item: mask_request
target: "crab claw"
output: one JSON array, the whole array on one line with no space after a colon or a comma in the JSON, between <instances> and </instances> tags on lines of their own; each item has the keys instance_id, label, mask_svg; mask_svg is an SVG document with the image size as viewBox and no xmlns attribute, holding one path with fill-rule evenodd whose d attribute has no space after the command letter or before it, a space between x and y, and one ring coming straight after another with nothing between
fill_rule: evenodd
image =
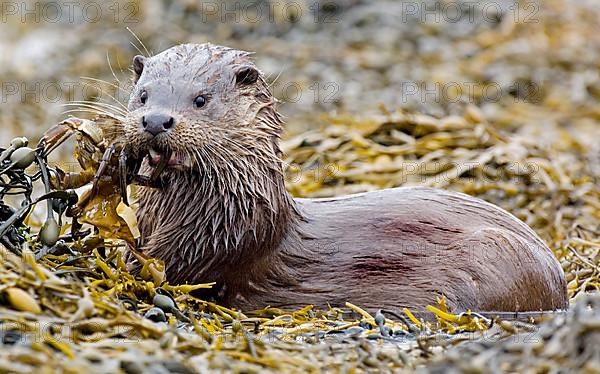
<instances>
[{"instance_id":1,"label":"crab claw","mask_svg":"<svg viewBox=\"0 0 600 374\"><path fill-rule=\"evenodd\" d=\"M94 122L89 120L76 118L69 118L48 129L44 134L38 144L38 148L42 149L42 156L46 157L63 143L76 132L80 132L85 136L92 140L93 144L100 144L103 140L103 136L101 132L97 127Z\"/></svg>"},{"instance_id":2,"label":"crab claw","mask_svg":"<svg viewBox=\"0 0 600 374\"><path fill-rule=\"evenodd\" d=\"M75 130L77 126L76 119L69 119L59 123L45 131L43 135L38 144L38 148L42 149L42 156L46 157L58 147L67 139L72 135Z\"/></svg>"}]
</instances>

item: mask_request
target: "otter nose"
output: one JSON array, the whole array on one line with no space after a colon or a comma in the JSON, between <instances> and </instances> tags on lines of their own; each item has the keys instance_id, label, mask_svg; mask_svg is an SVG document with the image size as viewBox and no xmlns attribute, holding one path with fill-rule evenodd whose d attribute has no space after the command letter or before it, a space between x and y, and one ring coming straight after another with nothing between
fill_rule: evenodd
<instances>
[{"instance_id":1,"label":"otter nose","mask_svg":"<svg viewBox=\"0 0 600 374\"><path fill-rule=\"evenodd\" d=\"M145 131L155 136L168 130L173 127L174 123L174 118L170 116L160 113L153 113L142 117L142 126Z\"/></svg>"}]
</instances>

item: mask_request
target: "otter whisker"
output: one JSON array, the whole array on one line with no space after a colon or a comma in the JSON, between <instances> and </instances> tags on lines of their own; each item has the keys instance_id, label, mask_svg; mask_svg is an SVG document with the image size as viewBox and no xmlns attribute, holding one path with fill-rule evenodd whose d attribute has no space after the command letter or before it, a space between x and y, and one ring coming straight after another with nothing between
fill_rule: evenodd
<instances>
[{"instance_id":1,"label":"otter whisker","mask_svg":"<svg viewBox=\"0 0 600 374\"><path fill-rule=\"evenodd\" d=\"M100 112L96 110L93 110L82 108L78 109L74 109L66 110L60 113L61 117L63 115L74 113L90 113L96 115L105 115L111 117L109 118L113 118L110 113L106 113Z\"/></svg>"},{"instance_id":2,"label":"otter whisker","mask_svg":"<svg viewBox=\"0 0 600 374\"><path fill-rule=\"evenodd\" d=\"M198 149L194 149L192 150L193 154L193 157L198 166L201 171L211 178L212 178L212 172L211 168L207 165L205 161L205 157L202 156L201 151L197 150ZM202 188L206 188L205 184Z\"/></svg>"},{"instance_id":3,"label":"otter whisker","mask_svg":"<svg viewBox=\"0 0 600 374\"><path fill-rule=\"evenodd\" d=\"M79 78L81 79L88 80L99 83L105 84L117 89L128 95L131 93L119 85L117 85L111 82L104 80L96 78L84 76L83 76ZM117 99L112 96L110 97L114 99L114 100L125 108L127 107Z\"/></svg>"},{"instance_id":4,"label":"otter whisker","mask_svg":"<svg viewBox=\"0 0 600 374\"><path fill-rule=\"evenodd\" d=\"M201 159L207 161L207 165L210 166L206 169L210 172L218 170L215 163L215 159L211 157L212 155L212 151L211 154L206 154L211 151L209 150L210 146L206 145L201 148L200 152L202 155ZM212 178L212 175L209 176Z\"/></svg>"},{"instance_id":5,"label":"otter whisker","mask_svg":"<svg viewBox=\"0 0 600 374\"><path fill-rule=\"evenodd\" d=\"M117 82L121 83L120 81L116 75L112 66L108 51L107 52L106 54L108 65L112 75Z\"/></svg>"},{"instance_id":6,"label":"otter whisker","mask_svg":"<svg viewBox=\"0 0 600 374\"><path fill-rule=\"evenodd\" d=\"M273 85L277 82L283 72L287 67L283 65L280 71L274 80L269 84L268 83L268 88L271 89ZM266 78L265 76L265 81L269 79L270 77L270 75L269 74Z\"/></svg>"},{"instance_id":7,"label":"otter whisker","mask_svg":"<svg viewBox=\"0 0 600 374\"><path fill-rule=\"evenodd\" d=\"M119 85L103 80L84 76L85 77L80 77L80 79L89 80L94 82L106 84L117 89L118 90L129 95L130 93ZM104 95L105 94L110 98L117 104L123 108L123 109L127 110L127 107L119 100L114 96L110 94L103 91L102 91Z\"/></svg>"},{"instance_id":8,"label":"otter whisker","mask_svg":"<svg viewBox=\"0 0 600 374\"><path fill-rule=\"evenodd\" d=\"M99 114L105 115L112 118L122 121L126 120L125 119L126 114L123 114L111 112L102 107L94 105L88 104L78 104L68 103L61 106L70 107L74 106L78 108L83 108L87 109L94 110Z\"/></svg>"},{"instance_id":9,"label":"otter whisker","mask_svg":"<svg viewBox=\"0 0 600 374\"><path fill-rule=\"evenodd\" d=\"M187 151L186 153L188 158L191 160L192 166L193 166L194 162L196 166L198 171L203 172L205 172L205 167L202 166L204 165L201 165L199 158L194 151Z\"/></svg>"},{"instance_id":10,"label":"otter whisker","mask_svg":"<svg viewBox=\"0 0 600 374\"><path fill-rule=\"evenodd\" d=\"M112 115L117 116L123 120L128 114L109 106L106 106L89 103L85 103L81 102L82 103L69 103L62 106L71 108L84 107L88 109L98 110L99 111L111 113Z\"/></svg>"},{"instance_id":11,"label":"otter whisker","mask_svg":"<svg viewBox=\"0 0 600 374\"><path fill-rule=\"evenodd\" d=\"M68 110L61 112L61 116L62 115L73 113L90 113L96 115L101 114L99 115L104 115L107 117L112 118L119 121L123 121L123 117L118 117L111 113L95 110L88 109L84 108L79 108L81 109L74 109Z\"/></svg>"},{"instance_id":12,"label":"otter whisker","mask_svg":"<svg viewBox=\"0 0 600 374\"><path fill-rule=\"evenodd\" d=\"M146 53L146 57L150 57L152 55L149 51L145 45L141 40L133 31L130 27L126 27L126 29L140 44L145 51ZM136 46L132 43L130 42L138 51L139 53L143 55L142 51Z\"/></svg>"},{"instance_id":13,"label":"otter whisker","mask_svg":"<svg viewBox=\"0 0 600 374\"><path fill-rule=\"evenodd\" d=\"M72 101L70 102L62 105L66 106L85 105L94 106L98 106L96 107L109 110L113 110L118 114L125 116L127 115L127 111L108 103L97 102L91 101Z\"/></svg>"},{"instance_id":14,"label":"otter whisker","mask_svg":"<svg viewBox=\"0 0 600 374\"><path fill-rule=\"evenodd\" d=\"M202 172L203 170L198 160L197 161L197 157L193 151L194 150L189 149L187 150L185 150L184 154L186 158L190 160L191 165L193 168L194 164L195 164L198 171Z\"/></svg>"},{"instance_id":15,"label":"otter whisker","mask_svg":"<svg viewBox=\"0 0 600 374\"><path fill-rule=\"evenodd\" d=\"M212 178L212 168L204 161L207 159L207 155L203 155L203 150L201 149L195 149L193 150L196 155L196 160L200 163L202 164L202 169L209 179Z\"/></svg>"},{"instance_id":16,"label":"otter whisker","mask_svg":"<svg viewBox=\"0 0 600 374\"><path fill-rule=\"evenodd\" d=\"M219 131L223 133L223 139L228 142L239 147L239 149L252 155L257 155L257 152L250 150L240 142L234 138L237 134L233 131L230 131L223 129ZM268 140L268 137L264 136L265 135L258 132L254 132L250 131L245 134L250 136L253 140L257 139ZM266 159L272 161L267 154Z\"/></svg>"},{"instance_id":17,"label":"otter whisker","mask_svg":"<svg viewBox=\"0 0 600 374\"><path fill-rule=\"evenodd\" d=\"M239 142L229 137L224 137L224 140L228 142L231 146L236 147L236 149L241 151L245 153L245 155L252 155L256 153L250 150L245 146Z\"/></svg>"},{"instance_id":18,"label":"otter whisker","mask_svg":"<svg viewBox=\"0 0 600 374\"><path fill-rule=\"evenodd\" d=\"M104 110L110 110L115 112L115 114L127 114L127 112L123 111L124 110L111 104L93 101L83 100L81 101L71 101L61 105L66 106L87 105L92 106L92 105L98 108L100 108Z\"/></svg>"}]
</instances>

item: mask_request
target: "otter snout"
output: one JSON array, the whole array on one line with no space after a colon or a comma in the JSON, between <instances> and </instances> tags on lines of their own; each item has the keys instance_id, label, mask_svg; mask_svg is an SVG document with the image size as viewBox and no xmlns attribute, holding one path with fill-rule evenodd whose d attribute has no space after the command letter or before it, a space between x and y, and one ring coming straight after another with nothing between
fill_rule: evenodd
<instances>
[{"instance_id":1,"label":"otter snout","mask_svg":"<svg viewBox=\"0 0 600 374\"><path fill-rule=\"evenodd\" d=\"M173 117L162 113L150 113L150 114L143 116L141 120L141 126L144 131L151 134L152 136L156 136L159 134L167 131L173 127L175 122Z\"/></svg>"}]
</instances>

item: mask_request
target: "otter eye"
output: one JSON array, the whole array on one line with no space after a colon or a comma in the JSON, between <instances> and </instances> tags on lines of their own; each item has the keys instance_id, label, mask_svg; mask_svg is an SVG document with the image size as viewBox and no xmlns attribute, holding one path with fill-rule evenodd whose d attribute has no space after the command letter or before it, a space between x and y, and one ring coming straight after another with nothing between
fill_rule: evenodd
<instances>
[{"instance_id":1,"label":"otter eye","mask_svg":"<svg viewBox=\"0 0 600 374\"><path fill-rule=\"evenodd\" d=\"M141 92L140 96L140 100L142 104L145 104L147 100L148 96L147 92L145 90Z\"/></svg>"},{"instance_id":2,"label":"otter eye","mask_svg":"<svg viewBox=\"0 0 600 374\"><path fill-rule=\"evenodd\" d=\"M206 102L206 100L205 96L201 95L200 95L195 98L194 103L196 107L200 108L204 106Z\"/></svg>"}]
</instances>

